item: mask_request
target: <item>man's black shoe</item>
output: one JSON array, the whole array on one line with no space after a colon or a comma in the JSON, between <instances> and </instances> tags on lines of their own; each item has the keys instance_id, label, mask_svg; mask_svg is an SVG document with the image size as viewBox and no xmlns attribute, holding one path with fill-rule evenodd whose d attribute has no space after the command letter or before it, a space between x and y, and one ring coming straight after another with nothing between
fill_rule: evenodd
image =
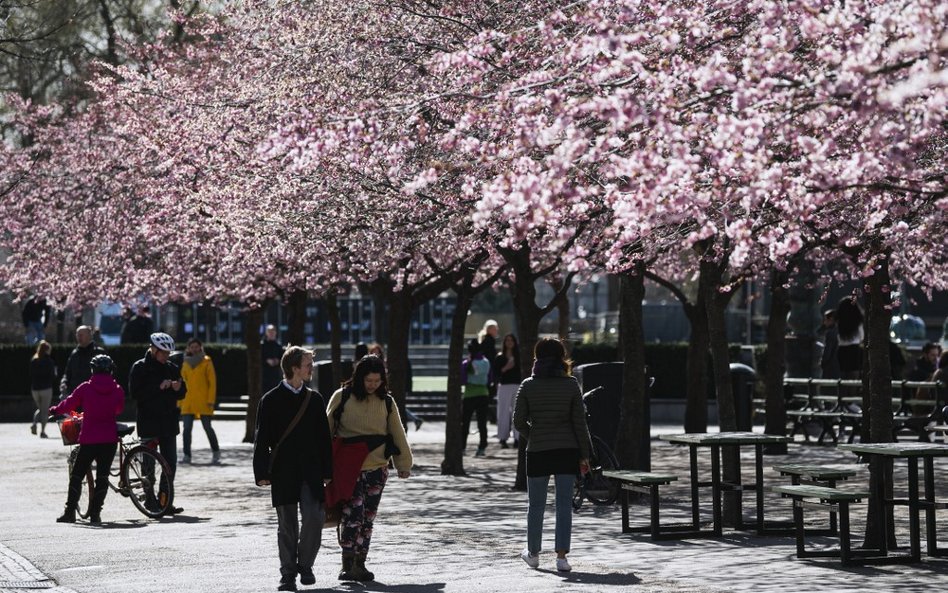
<instances>
[{"instance_id":1,"label":"man's black shoe","mask_svg":"<svg viewBox=\"0 0 948 593\"><path fill-rule=\"evenodd\" d=\"M281 579L280 584L277 590L280 591L297 591L296 582L295 584L295 577L293 580Z\"/></svg>"},{"instance_id":2,"label":"man's black shoe","mask_svg":"<svg viewBox=\"0 0 948 593\"><path fill-rule=\"evenodd\" d=\"M298 570L300 579L300 583L304 585L311 585L315 584L315 576L311 568L308 569L298 565Z\"/></svg>"},{"instance_id":3,"label":"man's black shoe","mask_svg":"<svg viewBox=\"0 0 948 593\"><path fill-rule=\"evenodd\" d=\"M184 511L183 507L172 507L170 508L169 508L166 514L170 515L174 515L179 514L184 512Z\"/></svg>"}]
</instances>

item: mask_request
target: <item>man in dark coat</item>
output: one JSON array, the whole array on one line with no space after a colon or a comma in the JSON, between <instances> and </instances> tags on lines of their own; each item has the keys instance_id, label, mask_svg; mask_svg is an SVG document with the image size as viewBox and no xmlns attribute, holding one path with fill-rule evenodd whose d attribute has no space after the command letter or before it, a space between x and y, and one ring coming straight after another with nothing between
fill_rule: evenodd
<instances>
[{"instance_id":1,"label":"man in dark coat","mask_svg":"<svg viewBox=\"0 0 948 593\"><path fill-rule=\"evenodd\" d=\"M320 546L324 515L324 487L332 478L332 450L327 418L322 403L322 396L305 385L313 376L313 353L298 346L290 346L280 361L285 380L263 396L257 411L253 462L255 483L260 486L270 486L272 502L278 514L278 545L281 568L280 591L296 591L296 575L305 586L316 583L312 568ZM302 409L302 414L295 426L291 425ZM298 514L303 518L300 525Z\"/></svg>"},{"instance_id":2,"label":"man in dark coat","mask_svg":"<svg viewBox=\"0 0 948 593\"><path fill-rule=\"evenodd\" d=\"M150 309L147 305L139 308L137 314L128 319L122 328L120 336L120 344L149 344L150 336L154 331L154 323L150 315Z\"/></svg>"},{"instance_id":3,"label":"man in dark coat","mask_svg":"<svg viewBox=\"0 0 948 593\"><path fill-rule=\"evenodd\" d=\"M84 325L77 328L76 333L77 346L69 355L60 384L60 399L65 399L81 384L89 380L92 374L90 363L94 356L105 353L104 349L94 343L92 328Z\"/></svg>"},{"instance_id":4,"label":"man in dark coat","mask_svg":"<svg viewBox=\"0 0 948 593\"><path fill-rule=\"evenodd\" d=\"M26 334L26 340L28 344L34 344L41 340L45 339L45 329L51 316L51 308L44 297L31 296L25 303L21 315Z\"/></svg>"},{"instance_id":5,"label":"man in dark coat","mask_svg":"<svg viewBox=\"0 0 948 593\"><path fill-rule=\"evenodd\" d=\"M280 384L283 378L283 374L280 365L284 352L284 348L277 339L277 328L272 325L266 325L265 338L261 345L262 371L262 389L263 393L268 392Z\"/></svg>"},{"instance_id":6,"label":"man in dark coat","mask_svg":"<svg viewBox=\"0 0 948 593\"><path fill-rule=\"evenodd\" d=\"M137 431L142 440L157 439L160 453L169 464L173 478L176 468L176 437L179 432L179 409L176 403L186 396L186 386L180 375L180 369L168 360L174 346L174 341L167 333L157 332L150 336L151 345L144 357L133 364L129 378L129 395L137 401ZM183 509L174 506L171 513L180 513Z\"/></svg>"}]
</instances>

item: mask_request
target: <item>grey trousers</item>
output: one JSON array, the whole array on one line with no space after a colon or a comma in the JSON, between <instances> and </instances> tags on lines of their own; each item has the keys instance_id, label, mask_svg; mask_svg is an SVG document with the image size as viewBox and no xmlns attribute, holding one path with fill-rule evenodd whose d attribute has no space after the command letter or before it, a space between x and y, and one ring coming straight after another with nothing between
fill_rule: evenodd
<instances>
[{"instance_id":1,"label":"grey trousers","mask_svg":"<svg viewBox=\"0 0 948 593\"><path fill-rule=\"evenodd\" d=\"M321 536L325 515L322 503L314 496L309 485L304 482L300 494L300 502L276 506L278 518L278 544L281 576L285 578L295 578L299 571L310 572L314 563L321 544ZM301 524L298 515L302 517Z\"/></svg>"}]
</instances>

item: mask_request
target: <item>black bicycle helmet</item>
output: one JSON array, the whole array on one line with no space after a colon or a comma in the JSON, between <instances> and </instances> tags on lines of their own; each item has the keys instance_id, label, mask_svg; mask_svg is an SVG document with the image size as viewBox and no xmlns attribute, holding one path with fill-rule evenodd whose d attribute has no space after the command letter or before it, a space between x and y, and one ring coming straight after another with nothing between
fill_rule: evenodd
<instances>
[{"instance_id":1,"label":"black bicycle helmet","mask_svg":"<svg viewBox=\"0 0 948 593\"><path fill-rule=\"evenodd\" d=\"M93 374L112 374L115 369L115 365L112 359L107 355L103 354L99 354L91 358L90 365Z\"/></svg>"}]
</instances>

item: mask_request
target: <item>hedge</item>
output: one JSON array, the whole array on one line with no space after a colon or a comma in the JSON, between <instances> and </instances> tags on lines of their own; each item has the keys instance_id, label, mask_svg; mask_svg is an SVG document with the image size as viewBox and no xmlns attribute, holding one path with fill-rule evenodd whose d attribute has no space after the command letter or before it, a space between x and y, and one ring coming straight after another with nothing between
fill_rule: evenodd
<instances>
[{"instance_id":1,"label":"hedge","mask_svg":"<svg viewBox=\"0 0 948 593\"><path fill-rule=\"evenodd\" d=\"M240 344L205 344L205 352L210 355L214 363L218 382L218 393L225 397L247 394L246 347ZM29 362L35 351L35 347L22 344L0 344L0 376L5 378L0 388L0 395L21 395L30 393L29 372ZM127 390L127 381L132 364L143 357L147 346L141 345L106 346L106 351L113 359L117 368L115 375L122 388ZM51 353L60 375L64 371L66 362L74 346L54 344ZM54 397L58 392L58 383L54 389Z\"/></svg>"},{"instance_id":2,"label":"hedge","mask_svg":"<svg viewBox=\"0 0 948 593\"><path fill-rule=\"evenodd\" d=\"M686 394L687 377L685 372L687 363L687 343L646 343L645 348L645 357L649 375L656 379L651 393L654 398L684 398ZM599 362L614 362L618 360L618 347L613 343L580 343L573 346L571 353L574 366ZM765 359L766 347L757 346L754 353L755 367L760 369L759 363ZM740 362L741 345L732 344L729 349L731 362ZM715 397L711 371L712 359L708 355L709 398Z\"/></svg>"}]
</instances>

